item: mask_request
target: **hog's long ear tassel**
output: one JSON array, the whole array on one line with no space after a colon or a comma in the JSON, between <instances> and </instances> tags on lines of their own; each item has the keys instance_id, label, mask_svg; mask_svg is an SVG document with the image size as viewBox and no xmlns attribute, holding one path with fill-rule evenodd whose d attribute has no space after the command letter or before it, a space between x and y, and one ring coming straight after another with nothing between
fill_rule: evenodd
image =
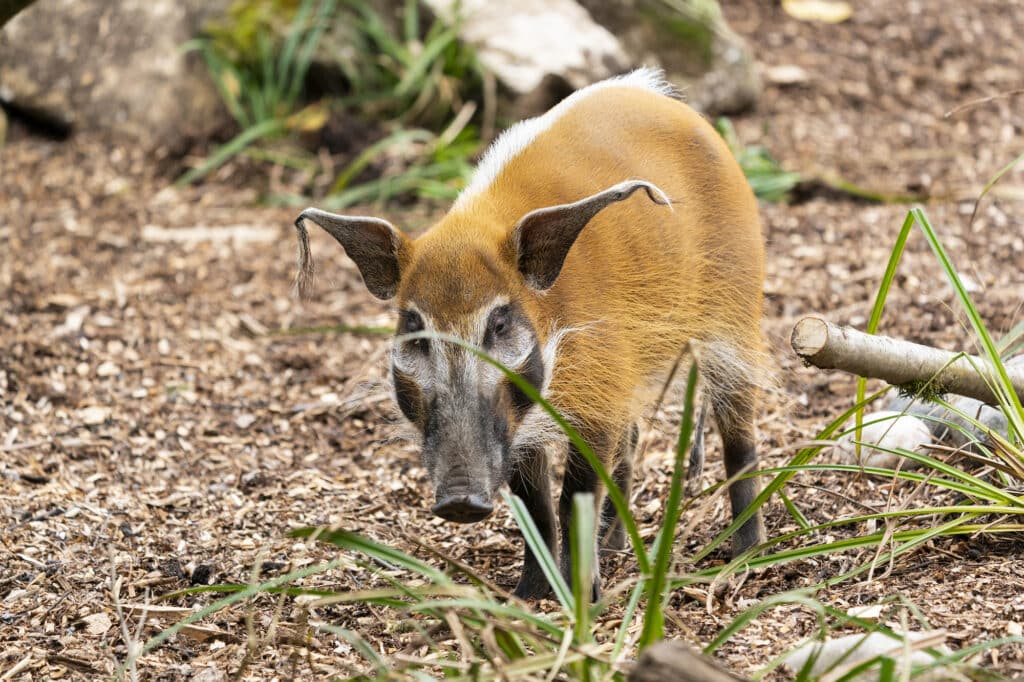
<instances>
[{"instance_id":1,"label":"hog's long ear tassel","mask_svg":"<svg viewBox=\"0 0 1024 682\"><path fill-rule=\"evenodd\" d=\"M309 242L309 235L304 223L306 213L305 211L297 217L294 223L298 234L298 266L293 289L296 296L300 299L306 299L310 296L315 275L315 267L312 257Z\"/></svg>"},{"instance_id":2,"label":"hog's long ear tassel","mask_svg":"<svg viewBox=\"0 0 1024 682\"><path fill-rule=\"evenodd\" d=\"M411 243L399 230L385 220L373 217L340 215L314 208L306 208L295 221L299 239L298 266L295 288L301 298L311 293L314 271L314 267L307 232L303 221L309 220L321 227L339 243L358 268L369 291L378 298L386 300L395 295L400 277L400 269Z\"/></svg>"}]
</instances>

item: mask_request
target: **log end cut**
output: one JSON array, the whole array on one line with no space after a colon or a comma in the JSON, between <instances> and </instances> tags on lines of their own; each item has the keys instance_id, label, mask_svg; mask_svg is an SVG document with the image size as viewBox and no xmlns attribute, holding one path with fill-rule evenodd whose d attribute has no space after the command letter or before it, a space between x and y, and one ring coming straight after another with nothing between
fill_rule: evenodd
<instances>
[{"instance_id":1,"label":"log end cut","mask_svg":"<svg viewBox=\"0 0 1024 682\"><path fill-rule=\"evenodd\" d=\"M829 332L829 325L824 319L813 317L802 318L794 327L791 336L791 345L796 353L802 357L807 358L812 357L822 351L828 342Z\"/></svg>"}]
</instances>

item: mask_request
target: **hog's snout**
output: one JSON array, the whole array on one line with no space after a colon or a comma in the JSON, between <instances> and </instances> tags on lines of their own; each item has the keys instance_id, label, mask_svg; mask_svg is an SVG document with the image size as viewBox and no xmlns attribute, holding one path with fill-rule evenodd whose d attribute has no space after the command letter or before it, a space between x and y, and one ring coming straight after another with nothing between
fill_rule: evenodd
<instances>
[{"instance_id":1,"label":"hog's snout","mask_svg":"<svg viewBox=\"0 0 1024 682\"><path fill-rule=\"evenodd\" d=\"M432 512L438 516L447 520L459 523L472 523L480 521L488 517L493 512L493 505L485 496L478 494L456 494L454 495L447 495L439 499L432 508Z\"/></svg>"}]
</instances>

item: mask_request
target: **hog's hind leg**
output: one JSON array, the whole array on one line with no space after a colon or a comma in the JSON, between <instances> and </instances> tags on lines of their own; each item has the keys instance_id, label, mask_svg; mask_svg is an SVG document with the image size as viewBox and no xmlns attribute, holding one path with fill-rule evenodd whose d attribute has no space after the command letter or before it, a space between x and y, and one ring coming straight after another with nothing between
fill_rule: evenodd
<instances>
[{"instance_id":1,"label":"hog's hind leg","mask_svg":"<svg viewBox=\"0 0 1024 682\"><path fill-rule=\"evenodd\" d=\"M628 503L630 501L633 479L633 468L639 437L639 427L634 423L621 440L617 459L618 463L613 474L613 479ZM627 539L624 525L610 497L606 497L603 505L601 517L601 529L599 533L602 548L613 551L621 550L626 547Z\"/></svg>"},{"instance_id":2,"label":"hog's hind leg","mask_svg":"<svg viewBox=\"0 0 1024 682\"><path fill-rule=\"evenodd\" d=\"M756 471L758 462L754 426L754 403L757 393L756 387L751 386L732 394L724 401L715 406L715 417L722 438L726 473L729 478L742 474ZM734 557L765 541L765 532L759 508L737 531L732 537L732 553ZM749 477L734 481L729 487L729 493L732 515L735 519L754 502L760 491L758 477Z\"/></svg>"}]
</instances>

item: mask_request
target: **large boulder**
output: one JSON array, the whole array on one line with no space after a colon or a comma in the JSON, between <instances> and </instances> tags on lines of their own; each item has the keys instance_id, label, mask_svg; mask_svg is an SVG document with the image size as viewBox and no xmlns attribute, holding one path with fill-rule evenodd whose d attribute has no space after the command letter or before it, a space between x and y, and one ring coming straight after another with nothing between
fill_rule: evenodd
<instances>
[{"instance_id":1,"label":"large boulder","mask_svg":"<svg viewBox=\"0 0 1024 682\"><path fill-rule=\"evenodd\" d=\"M39 0L8 23L0 33L0 97L12 111L34 112L72 128L106 130L127 142L140 144L148 148L184 148L190 140L206 138L229 123L227 114L201 60L182 51L182 45L197 34L208 17L225 11L228 0Z\"/></svg>"},{"instance_id":2,"label":"large boulder","mask_svg":"<svg viewBox=\"0 0 1024 682\"><path fill-rule=\"evenodd\" d=\"M752 55L746 45L726 24L716 0L680 0L674 4L656 0L524 0L514 3L497 3L484 0L424 0L433 12L458 26L460 38L475 46L481 63L492 72L517 104L515 114L537 113L582 86L641 65L661 66L670 80L684 91L689 102L707 114L732 113L751 107L756 101L761 87Z\"/></svg>"},{"instance_id":3,"label":"large boulder","mask_svg":"<svg viewBox=\"0 0 1024 682\"><path fill-rule=\"evenodd\" d=\"M601 0L579 0L597 21L614 33L634 63L662 66L670 81L682 88L689 103L699 110L709 114L737 113L755 106L762 86L753 55L743 39L730 29L723 16L717 0L618 0L612 3Z\"/></svg>"}]
</instances>

